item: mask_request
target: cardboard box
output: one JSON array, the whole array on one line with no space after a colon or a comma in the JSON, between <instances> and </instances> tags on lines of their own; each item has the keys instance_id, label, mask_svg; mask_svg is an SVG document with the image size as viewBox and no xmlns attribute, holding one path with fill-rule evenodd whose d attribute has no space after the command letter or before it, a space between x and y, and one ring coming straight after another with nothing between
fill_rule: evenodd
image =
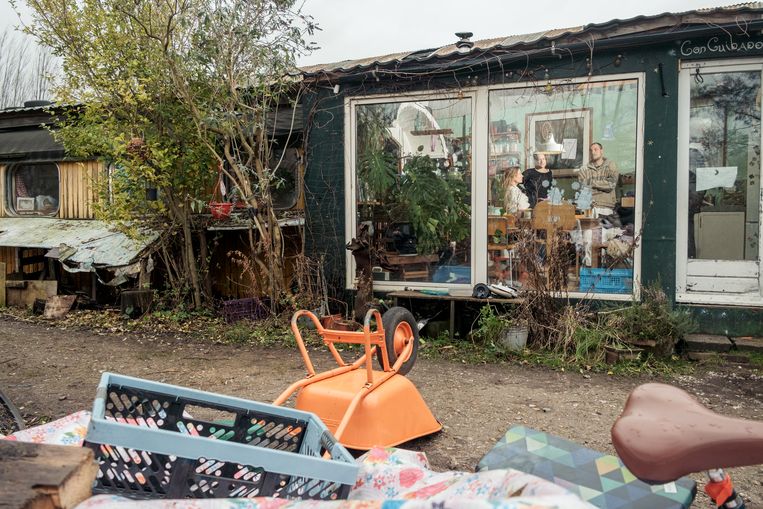
<instances>
[{"instance_id":1,"label":"cardboard box","mask_svg":"<svg viewBox=\"0 0 763 509\"><path fill-rule=\"evenodd\" d=\"M635 197L622 197L621 200L621 206L625 208L631 208L635 207Z\"/></svg>"}]
</instances>

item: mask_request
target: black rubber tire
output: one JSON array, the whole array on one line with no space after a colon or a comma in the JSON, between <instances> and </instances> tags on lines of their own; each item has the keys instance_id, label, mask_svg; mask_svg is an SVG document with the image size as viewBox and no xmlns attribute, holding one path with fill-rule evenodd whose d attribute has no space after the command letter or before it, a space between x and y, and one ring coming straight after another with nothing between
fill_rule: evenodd
<instances>
[{"instance_id":1,"label":"black rubber tire","mask_svg":"<svg viewBox=\"0 0 763 509\"><path fill-rule=\"evenodd\" d=\"M415 363L419 346L419 336L418 325L413 315L407 308L397 306L389 309L382 315L382 323L385 333L385 342L388 354L388 358L389 366L392 367L397 359L401 348L401 344L398 344L398 351L395 350L395 333L399 326L404 323L409 327L413 337L413 349L410 357L401 367L398 373L404 375L410 371ZM382 369L384 368L381 349L377 349L377 359ZM403 325L403 330L407 326Z\"/></svg>"}]
</instances>

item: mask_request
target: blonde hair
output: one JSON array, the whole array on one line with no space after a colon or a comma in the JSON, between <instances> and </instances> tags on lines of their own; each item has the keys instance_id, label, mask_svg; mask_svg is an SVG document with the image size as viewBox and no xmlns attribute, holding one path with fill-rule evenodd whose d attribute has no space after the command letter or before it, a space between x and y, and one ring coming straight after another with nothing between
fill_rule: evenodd
<instances>
[{"instance_id":1,"label":"blonde hair","mask_svg":"<svg viewBox=\"0 0 763 509\"><path fill-rule=\"evenodd\" d=\"M505 181L509 186L512 181L517 173L521 173L521 171L519 167L511 167L506 171L505 176Z\"/></svg>"},{"instance_id":2,"label":"blonde hair","mask_svg":"<svg viewBox=\"0 0 763 509\"><path fill-rule=\"evenodd\" d=\"M504 174L503 208L505 212L509 212L512 204L510 199L511 191L514 179L517 174L521 174L521 169L515 166L507 169Z\"/></svg>"}]
</instances>

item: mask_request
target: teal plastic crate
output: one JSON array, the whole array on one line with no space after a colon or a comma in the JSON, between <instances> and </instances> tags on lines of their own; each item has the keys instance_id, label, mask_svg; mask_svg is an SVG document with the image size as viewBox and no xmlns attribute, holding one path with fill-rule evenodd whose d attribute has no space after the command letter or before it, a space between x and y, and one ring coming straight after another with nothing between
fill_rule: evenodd
<instances>
[{"instance_id":1,"label":"teal plastic crate","mask_svg":"<svg viewBox=\"0 0 763 509\"><path fill-rule=\"evenodd\" d=\"M580 268L580 275L579 291L586 293L612 293L631 294L633 286L633 269L612 269L590 268Z\"/></svg>"},{"instance_id":2,"label":"teal plastic crate","mask_svg":"<svg viewBox=\"0 0 763 509\"><path fill-rule=\"evenodd\" d=\"M249 498L267 496L284 498L330 500L346 498L356 479L359 467L346 449L338 443L316 415L308 412L104 372L99 385L85 442L94 452L100 467L93 493L111 493L138 499L173 498Z\"/></svg>"}]
</instances>

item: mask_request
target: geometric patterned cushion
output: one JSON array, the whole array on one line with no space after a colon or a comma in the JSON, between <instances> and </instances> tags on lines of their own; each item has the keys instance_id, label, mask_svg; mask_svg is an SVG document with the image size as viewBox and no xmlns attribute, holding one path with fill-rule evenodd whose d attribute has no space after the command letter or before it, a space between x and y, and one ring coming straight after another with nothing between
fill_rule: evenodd
<instances>
[{"instance_id":1,"label":"geometric patterned cushion","mask_svg":"<svg viewBox=\"0 0 763 509\"><path fill-rule=\"evenodd\" d=\"M649 485L635 478L617 457L586 448L568 440L522 426L509 428L505 436L478 462L477 471L484 470L512 468L543 478L566 488L594 506L604 509L687 509L691 504L696 494L696 482L686 477L664 485Z\"/></svg>"}]
</instances>

